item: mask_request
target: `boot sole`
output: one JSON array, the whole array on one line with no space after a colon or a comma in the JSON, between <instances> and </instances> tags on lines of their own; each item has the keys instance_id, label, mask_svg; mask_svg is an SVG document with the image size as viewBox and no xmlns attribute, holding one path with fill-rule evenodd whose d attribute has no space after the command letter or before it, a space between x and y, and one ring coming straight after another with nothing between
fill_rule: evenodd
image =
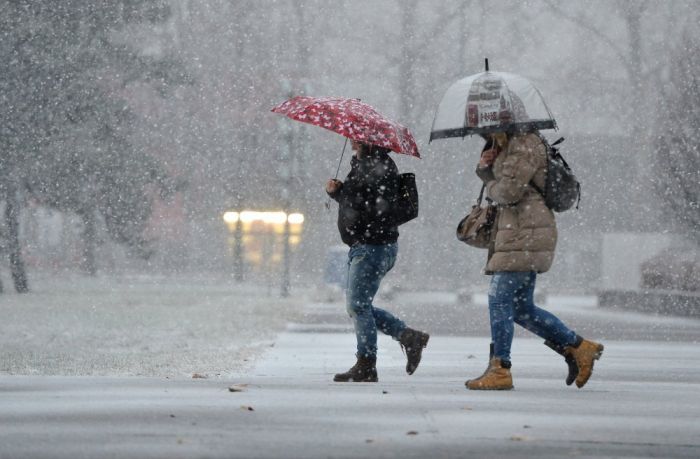
<instances>
[{"instance_id":1,"label":"boot sole","mask_svg":"<svg viewBox=\"0 0 700 459\"><path fill-rule=\"evenodd\" d=\"M336 375L333 379L333 382L341 382L339 383L354 382L358 383L367 382L374 383L378 382L378 376L374 375L364 379L344 378L338 378Z\"/></svg>"},{"instance_id":2,"label":"boot sole","mask_svg":"<svg viewBox=\"0 0 700 459\"><path fill-rule=\"evenodd\" d=\"M600 344L599 344L596 351L593 355L591 362L591 367L589 376L579 385L578 383L576 384L578 388L583 388L588 381L592 375L595 361L600 359L602 356L604 349L604 345Z\"/></svg>"},{"instance_id":3,"label":"boot sole","mask_svg":"<svg viewBox=\"0 0 700 459\"><path fill-rule=\"evenodd\" d=\"M465 386L468 390L472 390L491 391L498 391L513 390L514 386L498 388L469 388L469 386L465 384Z\"/></svg>"}]
</instances>

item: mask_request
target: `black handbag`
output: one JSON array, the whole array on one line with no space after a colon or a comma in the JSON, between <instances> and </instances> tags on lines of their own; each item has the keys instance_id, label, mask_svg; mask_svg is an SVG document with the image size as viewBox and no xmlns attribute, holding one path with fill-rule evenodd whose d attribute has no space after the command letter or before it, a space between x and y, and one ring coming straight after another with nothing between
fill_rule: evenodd
<instances>
[{"instance_id":1,"label":"black handbag","mask_svg":"<svg viewBox=\"0 0 700 459\"><path fill-rule=\"evenodd\" d=\"M417 186L416 185L415 174L411 173L403 173L399 175L399 185L398 196L394 212L395 225L401 225L411 220L415 219L418 215L419 202Z\"/></svg>"}]
</instances>

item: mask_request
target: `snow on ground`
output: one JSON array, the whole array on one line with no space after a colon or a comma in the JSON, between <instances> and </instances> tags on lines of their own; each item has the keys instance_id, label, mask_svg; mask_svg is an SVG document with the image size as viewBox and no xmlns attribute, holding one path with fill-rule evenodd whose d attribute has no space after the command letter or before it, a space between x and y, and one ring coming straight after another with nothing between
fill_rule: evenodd
<instances>
[{"instance_id":1,"label":"snow on ground","mask_svg":"<svg viewBox=\"0 0 700 459\"><path fill-rule=\"evenodd\" d=\"M332 373L349 368L353 360L354 338L351 334L315 333L282 333L255 366L227 379L113 377L93 378L26 376L0 376L0 457L65 458L90 457L209 458L459 458L466 457L521 458L700 457L700 383L700 355L695 344L628 341L606 342L606 349L585 389L565 386L566 366L562 358L547 349L536 339L516 339L513 352L514 390L509 392L467 391L463 381L483 373L488 356L487 337L432 336L419 370L412 376L404 374L405 358L396 343L381 335L378 363L379 383L332 383ZM235 384L239 390L230 393L228 387Z\"/></svg>"},{"instance_id":2,"label":"snow on ground","mask_svg":"<svg viewBox=\"0 0 700 459\"><path fill-rule=\"evenodd\" d=\"M527 334L517 334L513 348L514 392L485 393L465 390L463 381L482 373L488 357L488 325L485 305L462 301L449 292L415 292L379 299L413 323L428 326L432 336L418 372L411 377L404 374L405 358L396 342L380 335L379 384L333 384L332 373L347 369L354 361L354 334L326 332L350 325L342 302L312 303L304 290L288 301L279 299L277 287L233 283L230 279L199 276L161 277L151 275L86 278L80 276L32 277L31 294L0 294L0 457L218 457L225 458L314 457L698 457L700 449L698 386L700 371L697 349L700 321L681 318L649 316L601 309L589 298L549 297L545 303L578 329L587 329L607 346L589 384L581 390L563 385L566 369L563 359ZM279 333L289 322L306 333ZM192 373L206 374L208 379L193 379ZM227 390L235 383L241 391Z\"/></svg>"},{"instance_id":3,"label":"snow on ground","mask_svg":"<svg viewBox=\"0 0 700 459\"><path fill-rule=\"evenodd\" d=\"M228 277L131 275L89 277L63 274L59 276L31 276L30 293L19 296L8 288L0 297L0 375L60 375L191 376L194 372L210 376L225 375L249 365L253 357L272 342L276 334L299 310L302 299L280 300L277 289L247 284L236 284Z\"/></svg>"},{"instance_id":4,"label":"snow on ground","mask_svg":"<svg viewBox=\"0 0 700 459\"><path fill-rule=\"evenodd\" d=\"M198 373L210 376L224 376L251 366L255 356L273 344L277 333L285 329L303 331L351 331L351 325L342 299L336 295L333 302L317 303L311 301L312 292L296 287L290 300L279 299L279 285L237 284L224 275L163 276L149 275L119 275L91 277L76 275L43 275L34 273L31 278L31 293L19 296L8 288L0 297L0 375L20 375L187 376ZM604 309L596 306L595 296L548 296L541 302L582 335L607 342L613 340L682 341L696 343L700 338L700 321L695 319L657 316ZM390 297L379 296L377 304L397 314L410 325L427 330L432 334L468 337L486 336L489 330L487 306L476 300L465 301L455 292L401 292ZM518 329L516 337L532 337L529 333Z\"/></svg>"}]
</instances>

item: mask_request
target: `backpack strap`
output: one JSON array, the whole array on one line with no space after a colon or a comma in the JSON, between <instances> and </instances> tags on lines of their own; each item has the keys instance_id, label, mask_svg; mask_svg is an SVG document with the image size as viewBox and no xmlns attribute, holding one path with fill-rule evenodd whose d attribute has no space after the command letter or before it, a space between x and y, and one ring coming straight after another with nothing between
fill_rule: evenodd
<instances>
[{"instance_id":1,"label":"backpack strap","mask_svg":"<svg viewBox=\"0 0 700 459\"><path fill-rule=\"evenodd\" d=\"M545 147L545 153L547 156L547 162L551 156L553 156L552 152L557 150L553 147L565 141L564 137L561 137L554 142L554 143L550 145L545 137L538 131L536 135L540 138ZM545 194L544 190L540 189L533 181L530 181L529 184L531 186L544 198Z\"/></svg>"},{"instance_id":2,"label":"backpack strap","mask_svg":"<svg viewBox=\"0 0 700 459\"><path fill-rule=\"evenodd\" d=\"M544 191L537 186L532 180L531 182L530 180L529 185L533 188L534 188L544 199L545 195Z\"/></svg>"}]
</instances>

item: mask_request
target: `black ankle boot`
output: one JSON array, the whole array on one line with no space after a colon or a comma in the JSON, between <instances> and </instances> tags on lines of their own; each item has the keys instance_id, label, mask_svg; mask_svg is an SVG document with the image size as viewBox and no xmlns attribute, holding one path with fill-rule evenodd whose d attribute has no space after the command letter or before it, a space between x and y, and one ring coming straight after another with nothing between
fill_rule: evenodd
<instances>
[{"instance_id":1,"label":"black ankle boot","mask_svg":"<svg viewBox=\"0 0 700 459\"><path fill-rule=\"evenodd\" d=\"M410 375L414 373L420 363L422 355L422 351L427 345L429 338L429 334L409 328L406 328L402 333L399 342L405 353L407 358L406 372Z\"/></svg>"},{"instance_id":2,"label":"black ankle boot","mask_svg":"<svg viewBox=\"0 0 700 459\"><path fill-rule=\"evenodd\" d=\"M337 374L333 377L335 382L378 382L378 377L376 367L376 357L366 357L358 356L355 365L346 372Z\"/></svg>"}]
</instances>

